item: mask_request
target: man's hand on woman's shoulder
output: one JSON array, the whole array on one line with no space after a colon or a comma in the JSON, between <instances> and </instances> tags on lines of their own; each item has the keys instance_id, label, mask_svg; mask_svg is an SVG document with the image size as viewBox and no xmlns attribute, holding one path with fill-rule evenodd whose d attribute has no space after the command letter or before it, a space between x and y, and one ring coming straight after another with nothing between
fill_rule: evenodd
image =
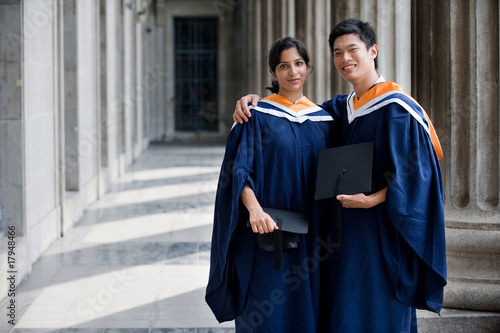
<instances>
[{"instance_id":1,"label":"man's hand on woman's shoulder","mask_svg":"<svg viewBox=\"0 0 500 333\"><path fill-rule=\"evenodd\" d=\"M242 124L244 122L248 122L248 120L251 116L251 113L248 107L248 103L252 103L253 106L256 106L261 97L255 94L250 94L245 96L244 96L237 101L234 113L233 114L233 120L238 123Z\"/></svg>"}]
</instances>

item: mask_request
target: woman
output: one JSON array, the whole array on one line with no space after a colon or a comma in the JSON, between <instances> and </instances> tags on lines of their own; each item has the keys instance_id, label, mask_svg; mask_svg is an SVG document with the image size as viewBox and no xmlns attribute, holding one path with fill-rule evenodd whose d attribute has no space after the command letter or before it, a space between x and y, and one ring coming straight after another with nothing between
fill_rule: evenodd
<instances>
[{"instance_id":1,"label":"woman","mask_svg":"<svg viewBox=\"0 0 500 333\"><path fill-rule=\"evenodd\" d=\"M210 275L206 293L206 300L219 322L235 319L236 332L316 332L319 307L319 261L332 252L326 239L319 239L319 215L325 215L318 203L313 202L317 155L320 149L327 148L332 140L333 119L329 114L303 96L303 86L311 67L307 50L299 40L287 37L274 41L269 54L269 71L273 78L272 87L268 88L274 94L262 100L251 110L252 118L248 123L235 124L228 138L216 196L213 237L212 242ZM307 235L301 235L298 248L283 253L281 270L273 269L273 253L261 249L256 243L255 234L271 233L279 227L261 207L271 207L309 215L309 231Z\"/></svg>"}]
</instances>

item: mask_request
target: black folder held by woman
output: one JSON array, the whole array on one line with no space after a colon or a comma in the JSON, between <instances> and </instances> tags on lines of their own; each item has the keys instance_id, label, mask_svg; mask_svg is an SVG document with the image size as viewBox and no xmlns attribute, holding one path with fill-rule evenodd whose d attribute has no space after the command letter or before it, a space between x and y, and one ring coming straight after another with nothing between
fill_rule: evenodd
<instances>
[{"instance_id":1,"label":"black folder held by woman","mask_svg":"<svg viewBox=\"0 0 500 333\"><path fill-rule=\"evenodd\" d=\"M308 217L307 215L285 210L263 207L263 210L270 215L279 228L271 233L256 234L257 244L263 249L267 251L274 251L274 263L275 269L281 269L282 252L298 248L300 239L299 234L306 234L308 231Z\"/></svg>"}]
</instances>

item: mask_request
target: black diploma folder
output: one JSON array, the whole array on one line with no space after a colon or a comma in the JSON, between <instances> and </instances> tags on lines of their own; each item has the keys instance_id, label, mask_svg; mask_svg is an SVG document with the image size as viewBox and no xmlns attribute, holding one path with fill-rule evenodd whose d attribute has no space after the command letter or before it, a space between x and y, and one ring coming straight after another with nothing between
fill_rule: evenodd
<instances>
[{"instance_id":1,"label":"black diploma folder","mask_svg":"<svg viewBox=\"0 0 500 333\"><path fill-rule=\"evenodd\" d=\"M256 237L258 246L267 251L274 251L274 265L275 269L281 269L282 251L296 249L300 241L299 234L306 234L308 231L308 215L289 211L265 207L263 207L264 212L270 215L277 225L279 229L275 230L271 233L259 234L257 232Z\"/></svg>"},{"instance_id":2,"label":"black diploma folder","mask_svg":"<svg viewBox=\"0 0 500 333\"><path fill-rule=\"evenodd\" d=\"M281 230L288 232L300 234L306 234L308 231L308 216L305 214L298 213L290 211L272 208L264 207L263 208L264 211L271 216Z\"/></svg>"},{"instance_id":3,"label":"black diploma folder","mask_svg":"<svg viewBox=\"0 0 500 333\"><path fill-rule=\"evenodd\" d=\"M372 182L373 154L373 142L368 142L364 143L356 144L320 150L318 160L318 164L315 197L316 200L334 197L339 194L349 194L366 193L371 192Z\"/></svg>"}]
</instances>

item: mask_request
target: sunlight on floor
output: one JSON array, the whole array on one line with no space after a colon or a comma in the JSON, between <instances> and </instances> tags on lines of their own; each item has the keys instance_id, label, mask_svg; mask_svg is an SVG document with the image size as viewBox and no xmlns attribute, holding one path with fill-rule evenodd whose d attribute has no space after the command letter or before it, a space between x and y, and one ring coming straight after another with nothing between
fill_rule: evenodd
<instances>
[{"instance_id":1,"label":"sunlight on floor","mask_svg":"<svg viewBox=\"0 0 500 333\"><path fill-rule=\"evenodd\" d=\"M116 322L120 317L125 327L148 327L151 318L144 316L145 308L150 308L149 313L154 306L164 314L157 317L155 322L172 320L175 314L177 320L181 320L188 324L190 319L186 314L182 317L182 308L189 308L193 300L192 292L202 297L208 275L208 266L178 265L169 265L165 266L141 266L127 267L121 270L98 274L82 279L81 272L72 272L67 268L61 272L52 285L46 286L15 327L20 328L27 328L32 327L45 328L68 327L74 326L83 327L91 327L97 322L103 327L98 319L111 318ZM199 314L213 320L209 308ZM175 313L168 311L172 305L169 299L174 299L173 303L178 309ZM57 283L57 279L71 279L74 275L74 279L69 282ZM88 274L94 273L90 270ZM148 282L144 283L146 277Z\"/></svg>"},{"instance_id":2,"label":"sunlight on floor","mask_svg":"<svg viewBox=\"0 0 500 333\"><path fill-rule=\"evenodd\" d=\"M216 189L216 183L203 181L196 182L164 185L163 185L146 188L120 191L114 198L114 200L110 202L104 203L99 207L111 207L115 205L134 204L144 203L150 201L155 201L205 194L213 194ZM196 200L196 197L191 200Z\"/></svg>"},{"instance_id":3,"label":"sunlight on floor","mask_svg":"<svg viewBox=\"0 0 500 333\"><path fill-rule=\"evenodd\" d=\"M214 173L218 173L220 171L220 167L192 167L184 166L182 167L174 167L155 169L150 169L132 172L132 179L135 181L146 181L155 180L166 179L189 176L196 175L196 176L201 175Z\"/></svg>"},{"instance_id":4,"label":"sunlight on floor","mask_svg":"<svg viewBox=\"0 0 500 333\"><path fill-rule=\"evenodd\" d=\"M213 220L213 213L185 213L172 213L152 214L126 219L93 225L88 233L82 241L82 243L113 243L127 241L140 238L164 234L202 226L211 225Z\"/></svg>"}]
</instances>

